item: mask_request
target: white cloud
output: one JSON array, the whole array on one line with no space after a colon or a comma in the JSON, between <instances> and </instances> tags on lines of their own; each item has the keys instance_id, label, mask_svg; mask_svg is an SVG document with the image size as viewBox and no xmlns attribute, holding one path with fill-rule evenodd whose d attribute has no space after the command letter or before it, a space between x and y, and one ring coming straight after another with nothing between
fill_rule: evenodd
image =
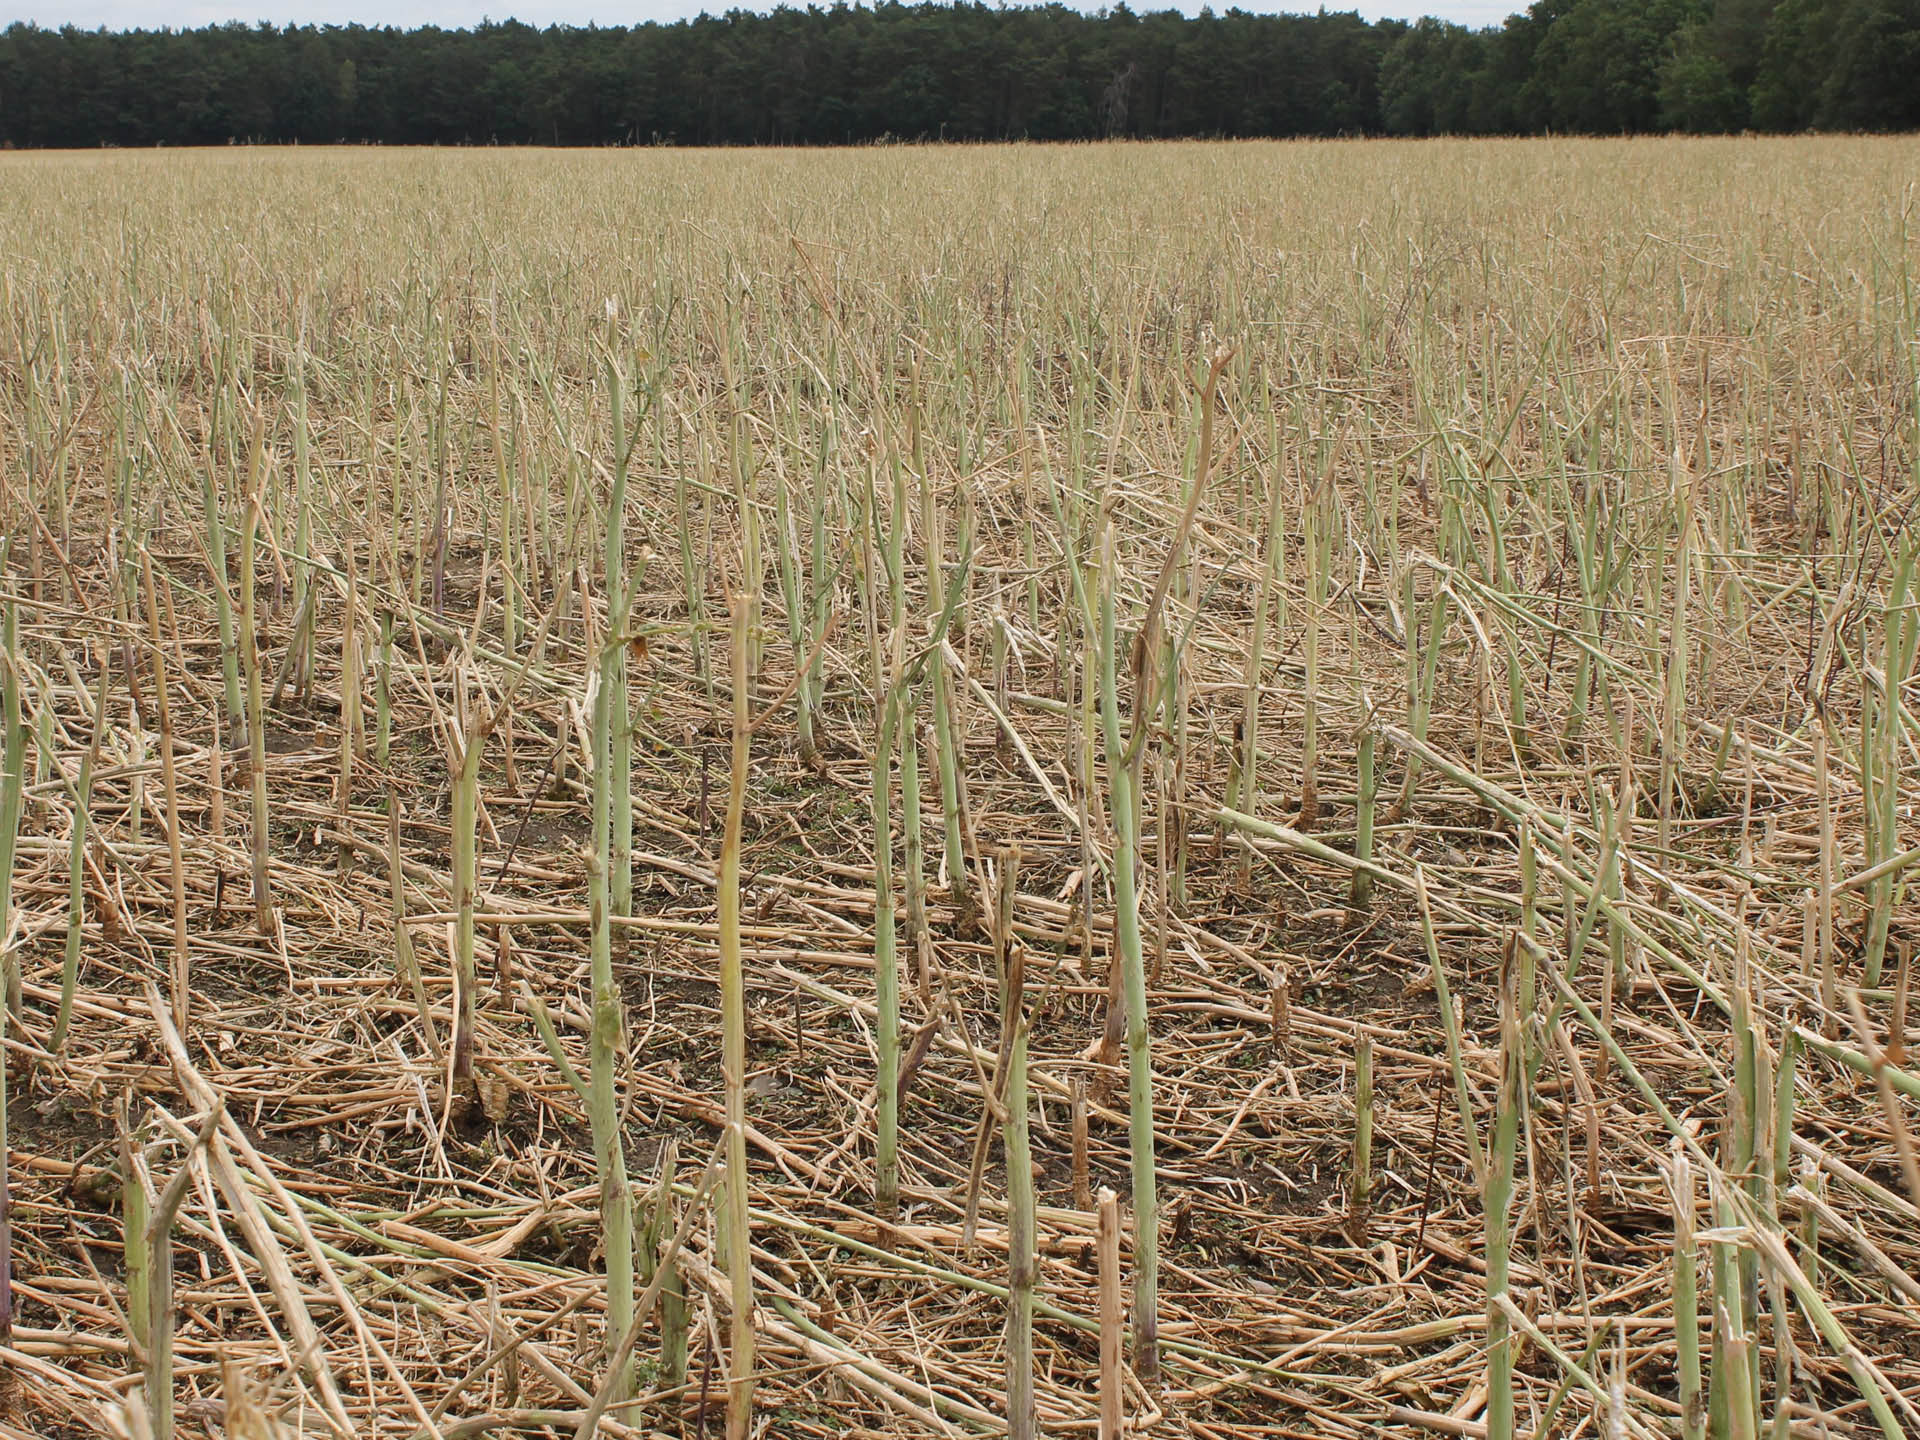
<instances>
[{"instance_id":1,"label":"white cloud","mask_svg":"<svg viewBox=\"0 0 1920 1440\"><path fill-rule=\"evenodd\" d=\"M506 0L388 0L374 6L363 0L0 0L0 24L20 19L51 28L71 24L84 28L193 28L232 21L376 26L466 28L487 19L519 18L531 24L631 24L651 20L673 20L699 13L702 6L670 0L643 0L639 3L597 3L593 0L535 0L519 4Z\"/></svg>"},{"instance_id":2,"label":"white cloud","mask_svg":"<svg viewBox=\"0 0 1920 1440\"><path fill-rule=\"evenodd\" d=\"M402 0L369 5L367 0L0 0L0 26L19 19L52 28L71 24L86 28L191 28L230 21L286 23L469 27L492 15L494 19L516 18L530 24L627 25L653 20L670 21L727 8L726 0L626 0ZM1468 25L1498 25L1515 6L1495 0L1431 0L1425 5L1376 0L1349 3L1333 0L1328 9L1356 8L1370 20L1385 17L1409 18L1427 13ZM1156 0L1134 0L1137 11L1160 8ZM1188 2L1178 7L1191 13L1199 7Z\"/></svg>"}]
</instances>

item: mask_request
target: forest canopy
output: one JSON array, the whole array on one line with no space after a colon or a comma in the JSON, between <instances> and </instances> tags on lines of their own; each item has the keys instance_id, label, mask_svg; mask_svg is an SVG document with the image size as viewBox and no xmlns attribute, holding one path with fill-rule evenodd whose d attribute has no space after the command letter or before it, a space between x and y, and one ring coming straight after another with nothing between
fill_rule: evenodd
<instances>
[{"instance_id":1,"label":"forest canopy","mask_svg":"<svg viewBox=\"0 0 1920 1440\"><path fill-rule=\"evenodd\" d=\"M1123 5L1091 15L1059 5L1002 8L970 3L786 8L613 28L487 23L470 30L244 25L122 32L14 24L0 34L0 146L58 147L361 142L421 144L841 144L879 141L1382 135L1881 130L1920 129L1920 0L1539 0L1498 27L1472 29L1434 19L1368 22L1356 14L1138 13Z\"/></svg>"}]
</instances>

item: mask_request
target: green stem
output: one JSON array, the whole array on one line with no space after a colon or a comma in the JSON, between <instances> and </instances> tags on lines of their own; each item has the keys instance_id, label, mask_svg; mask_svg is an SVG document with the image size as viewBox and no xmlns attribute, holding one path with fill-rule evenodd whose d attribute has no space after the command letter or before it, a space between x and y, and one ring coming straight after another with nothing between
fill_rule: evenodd
<instances>
[{"instance_id":1,"label":"green stem","mask_svg":"<svg viewBox=\"0 0 1920 1440\"><path fill-rule=\"evenodd\" d=\"M1514 1349L1505 1302L1508 1295L1512 1240L1511 1211L1519 1125L1523 1101L1525 1061L1519 1021L1509 995L1502 993L1501 1084L1495 1112L1493 1137L1483 1192L1489 1356L1488 1377L1487 1440L1512 1440L1515 1432Z\"/></svg>"},{"instance_id":2,"label":"green stem","mask_svg":"<svg viewBox=\"0 0 1920 1440\"><path fill-rule=\"evenodd\" d=\"M1032 1440L1039 1432L1035 1405L1034 1292L1037 1265L1034 1174L1029 1132L1028 1063L1028 1027L1024 1012L1022 963L1017 953L1008 957L1002 1009L1011 1032L1004 1102L1003 1142L1006 1155L1010 1300L1006 1351L1009 1440Z\"/></svg>"},{"instance_id":3,"label":"green stem","mask_svg":"<svg viewBox=\"0 0 1920 1440\"><path fill-rule=\"evenodd\" d=\"M243 529L241 565L241 633L239 641L245 671L247 727L251 789L251 852L253 905L256 929L265 937L274 934L274 922L269 883L269 831L263 690L255 613L255 561L257 528L262 515L259 481L264 440L262 430L257 428L254 443L254 483L250 488L247 516Z\"/></svg>"},{"instance_id":4,"label":"green stem","mask_svg":"<svg viewBox=\"0 0 1920 1440\"><path fill-rule=\"evenodd\" d=\"M1359 1040L1355 1054L1355 1126L1353 1143L1351 1188L1349 1200L1349 1222L1356 1243L1364 1248L1367 1227L1371 1212L1371 1157L1373 1122L1373 1044L1371 1038L1364 1035Z\"/></svg>"},{"instance_id":5,"label":"green stem","mask_svg":"<svg viewBox=\"0 0 1920 1440\"><path fill-rule=\"evenodd\" d=\"M743 818L751 739L748 709L748 667L751 609L748 597L738 591L731 597L731 637L732 741L729 791L718 876L718 937L727 1123L727 1157L724 1184L724 1258L730 1288L732 1353L728 1368L727 1440L748 1440L751 1424L754 1361L753 1286L745 1114L747 1056L744 977L740 930L740 873ZM883 1058L881 1069L882 1080L892 1072Z\"/></svg>"},{"instance_id":6,"label":"green stem","mask_svg":"<svg viewBox=\"0 0 1920 1440\"><path fill-rule=\"evenodd\" d=\"M612 831L611 823L613 670L617 663L618 635L604 636L597 653L598 679L591 709L592 778L591 791L592 846L589 881L591 1003L588 1110L594 1148L606 1258L608 1306L606 1344L610 1352L630 1323L634 1298L632 1198L625 1162L616 1083L617 1058L624 1044L621 1000L613 968L609 886ZM617 1402L631 1395L630 1375L615 1378L613 1399Z\"/></svg>"},{"instance_id":7,"label":"green stem","mask_svg":"<svg viewBox=\"0 0 1920 1440\"><path fill-rule=\"evenodd\" d=\"M898 1207L898 1165L899 977L892 863L892 761L899 701L891 685L882 693L882 720L872 763L871 813L875 831L875 927L877 1087L875 1204L881 1216L892 1217Z\"/></svg>"},{"instance_id":8,"label":"green stem","mask_svg":"<svg viewBox=\"0 0 1920 1440\"><path fill-rule=\"evenodd\" d=\"M1679 1398L1681 1410L1681 1440L1704 1440L1706 1419L1702 1391L1695 1225L1697 1206L1691 1161L1682 1147L1675 1146L1672 1179L1674 1209L1673 1288Z\"/></svg>"},{"instance_id":9,"label":"green stem","mask_svg":"<svg viewBox=\"0 0 1920 1440\"><path fill-rule=\"evenodd\" d=\"M1106 580L1101 598L1101 703L1109 766L1110 813L1114 830L1115 942L1122 981L1129 1076L1129 1119L1136 1264L1132 1326L1134 1367L1143 1378L1152 1378L1158 1370L1158 1287L1159 1251L1152 1066L1145 964L1140 925L1137 861L1139 842L1139 753L1129 754L1122 739L1116 677L1119 655L1114 612L1115 579L1111 569L1111 530L1107 533Z\"/></svg>"}]
</instances>

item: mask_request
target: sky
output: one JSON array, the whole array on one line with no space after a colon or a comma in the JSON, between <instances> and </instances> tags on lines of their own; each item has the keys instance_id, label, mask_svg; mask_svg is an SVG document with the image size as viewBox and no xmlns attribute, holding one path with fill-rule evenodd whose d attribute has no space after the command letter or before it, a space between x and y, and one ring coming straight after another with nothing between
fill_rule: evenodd
<instances>
[{"instance_id":1,"label":"sky","mask_svg":"<svg viewBox=\"0 0 1920 1440\"><path fill-rule=\"evenodd\" d=\"M774 0L569 0L361 0L0 0L0 28L14 21L30 21L49 28L72 24L86 28L191 28L234 20L310 24L390 24L407 28L429 24L450 28L471 26L485 18L516 18L530 24L621 25L688 18L704 9L716 13L735 5L766 10ZM1526 0L1326 0L1327 9L1357 9L1369 19L1430 14L1471 26L1497 24ZM1313 11L1322 0L1239 0L1247 9ZM1168 0L1132 0L1137 10L1163 8ZM1199 7L1191 0L1173 2L1190 14ZM1232 0L1218 0L1222 10Z\"/></svg>"}]
</instances>

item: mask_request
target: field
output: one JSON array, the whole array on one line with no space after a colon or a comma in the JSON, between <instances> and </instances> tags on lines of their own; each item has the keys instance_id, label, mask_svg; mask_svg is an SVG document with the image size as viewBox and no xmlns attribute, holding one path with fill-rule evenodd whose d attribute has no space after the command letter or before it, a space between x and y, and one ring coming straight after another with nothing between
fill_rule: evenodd
<instances>
[{"instance_id":1,"label":"field","mask_svg":"<svg viewBox=\"0 0 1920 1440\"><path fill-rule=\"evenodd\" d=\"M836 152L246 150L0 156L0 856L10 1257L0 1436L940 1435L1823 1437L1920 1435L1920 1188L1907 1005L1920 840L1916 141L1838 139L865 149Z\"/></svg>"}]
</instances>

